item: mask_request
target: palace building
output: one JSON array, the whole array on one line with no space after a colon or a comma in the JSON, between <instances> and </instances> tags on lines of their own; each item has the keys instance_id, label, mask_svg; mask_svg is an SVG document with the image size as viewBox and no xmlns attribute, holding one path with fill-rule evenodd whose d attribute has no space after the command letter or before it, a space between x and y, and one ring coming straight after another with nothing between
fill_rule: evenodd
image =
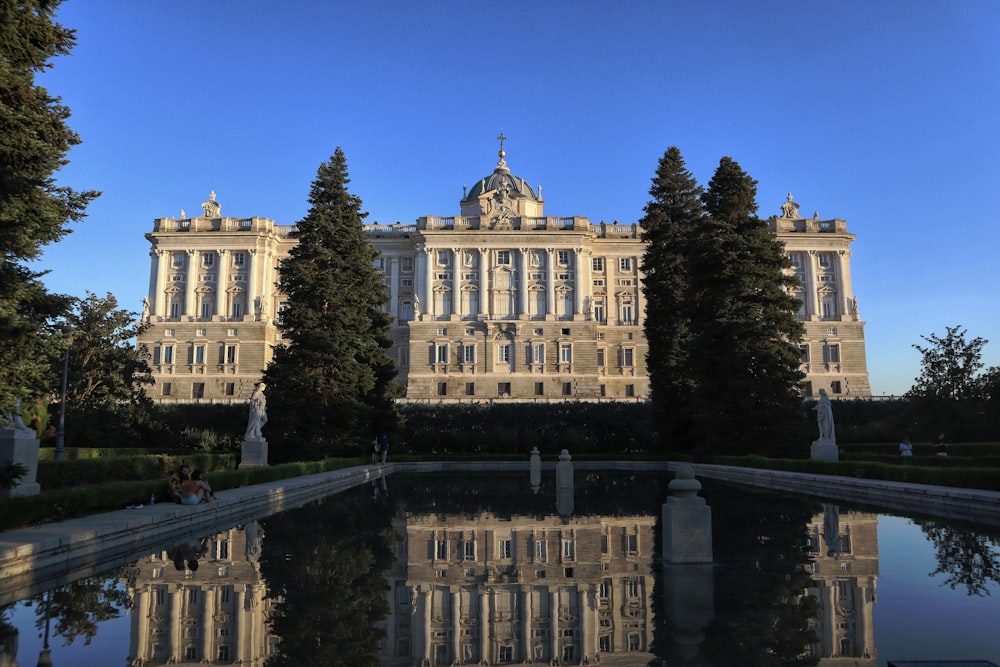
<instances>
[{"instance_id":1,"label":"palace building","mask_svg":"<svg viewBox=\"0 0 1000 667\"><path fill-rule=\"evenodd\" d=\"M384 275L392 324L393 354L399 365L398 382L406 387L406 400L455 401L643 400L648 396L641 261L644 249L638 224L593 224L585 217L546 217L541 191L509 171L501 138L499 159L493 172L463 191L458 216L422 216L413 224L365 224L366 235L380 254L377 265ZM146 236L151 244L152 267L143 316L152 326L138 339L151 351L155 401L245 401L270 360L273 346L282 343L277 323L284 301L276 286L279 265L295 242L292 225L279 225L269 218L224 218L213 191L198 217L159 218ZM780 215L768 219L771 228L785 244L802 285L800 317L807 328L803 344L804 396L825 388L833 396L870 396L862 326L851 284L850 245L854 239L843 220L802 219L790 195Z\"/></svg>"}]
</instances>

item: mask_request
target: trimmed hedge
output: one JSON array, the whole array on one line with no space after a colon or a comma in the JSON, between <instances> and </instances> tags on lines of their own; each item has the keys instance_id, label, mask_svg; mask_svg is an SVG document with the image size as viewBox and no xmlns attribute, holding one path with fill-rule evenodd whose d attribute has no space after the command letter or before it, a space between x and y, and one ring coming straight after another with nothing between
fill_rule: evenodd
<instances>
[{"instance_id":1,"label":"trimmed hedge","mask_svg":"<svg viewBox=\"0 0 1000 667\"><path fill-rule=\"evenodd\" d=\"M237 467L238 459L236 454L188 454L177 455L145 455L92 458L80 458L62 461L39 460L37 479L43 490L48 491L83 485L105 485L112 482L130 480L158 480L161 485L166 483L166 477L182 463L186 463L192 470L199 469L208 474Z\"/></svg>"}]
</instances>

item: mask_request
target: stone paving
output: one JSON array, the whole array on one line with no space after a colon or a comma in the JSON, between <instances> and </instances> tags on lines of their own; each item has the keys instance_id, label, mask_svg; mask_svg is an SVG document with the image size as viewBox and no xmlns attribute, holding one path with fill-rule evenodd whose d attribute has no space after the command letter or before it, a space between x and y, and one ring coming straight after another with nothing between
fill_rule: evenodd
<instances>
[{"instance_id":1,"label":"stone paving","mask_svg":"<svg viewBox=\"0 0 1000 667\"><path fill-rule=\"evenodd\" d=\"M436 462L371 464L218 492L216 502L187 507L170 503L127 509L0 533L0 605L143 557L188 537L206 535L268 515L287 510L392 473L437 472L528 471L528 461L518 462ZM694 464L697 476L918 513L959 519L1000 528L1000 493L986 491L724 466ZM663 462L615 461L611 462L574 462L574 470L629 470L667 473L679 464ZM555 462L542 463L543 470L554 470Z\"/></svg>"}]
</instances>

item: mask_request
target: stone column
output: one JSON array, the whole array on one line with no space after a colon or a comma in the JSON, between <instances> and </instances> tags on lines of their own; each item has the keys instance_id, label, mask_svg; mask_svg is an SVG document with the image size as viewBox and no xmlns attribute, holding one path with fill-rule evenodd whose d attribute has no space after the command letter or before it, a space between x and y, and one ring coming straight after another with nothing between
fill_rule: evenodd
<instances>
[{"instance_id":1,"label":"stone column","mask_svg":"<svg viewBox=\"0 0 1000 667\"><path fill-rule=\"evenodd\" d=\"M574 248L573 282L574 292L574 320L583 320L585 291L583 288L583 259L582 248Z\"/></svg>"},{"instance_id":2,"label":"stone column","mask_svg":"<svg viewBox=\"0 0 1000 667\"><path fill-rule=\"evenodd\" d=\"M520 254L519 269L517 273L518 287L518 301L517 310L519 319L527 319L529 310L527 286L529 281L529 264L528 257L530 250L527 248L520 248Z\"/></svg>"},{"instance_id":3,"label":"stone column","mask_svg":"<svg viewBox=\"0 0 1000 667\"><path fill-rule=\"evenodd\" d=\"M462 656L461 651L461 602L460 591L451 590L452 612L453 654L453 663L457 663Z\"/></svg>"},{"instance_id":4,"label":"stone column","mask_svg":"<svg viewBox=\"0 0 1000 667\"><path fill-rule=\"evenodd\" d=\"M461 320L461 273L462 269L461 256L461 249L456 247L452 249L452 309L451 320Z\"/></svg>"},{"instance_id":5,"label":"stone column","mask_svg":"<svg viewBox=\"0 0 1000 667\"><path fill-rule=\"evenodd\" d=\"M486 248L479 248L480 272L479 288L480 292L479 306L480 314L489 319L491 314L489 284L489 250Z\"/></svg>"},{"instance_id":6,"label":"stone column","mask_svg":"<svg viewBox=\"0 0 1000 667\"><path fill-rule=\"evenodd\" d=\"M197 282L197 252L194 250L186 250L187 259L185 293L184 305L182 315L190 316L197 316L195 297L195 289Z\"/></svg>"},{"instance_id":7,"label":"stone column","mask_svg":"<svg viewBox=\"0 0 1000 667\"><path fill-rule=\"evenodd\" d=\"M434 249L424 247L426 276L425 277L425 292L423 302L423 311L428 315L428 319L433 320L435 316L434 291L434 276L435 264Z\"/></svg>"},{"instance_id":8,"label":"stone column","mask_svg":"<svg viewBox=\"0 0 1000 667\"><path fill-rule=\"evenodd\" d=\"M388 259L388 266L386 274L389 285L390 300L389 301L389 313L391 318L395 321L399 318L399 256L393 256Z\"/></svg>"},{"instance_id":9,"label":"stone column","mask_svg":"<svg viewBox=\"0 0 1000 667\"><path fill-rule=\"evenodd\" d=\"M163 298L159 281L159 277L161 273L159 265L159 255L160 251L154 250L150 250L149 254L150 258L150 275L148 287L148 297L150 304L150 314L154 316L157 314L157 307Z\"/></svg>"},{"instance_id":10,"label":"stone column","mask_svg":"<svg viewBox=\"0 0 1000 667\"><path fill-rule=\"evenodd\" d=\"M550 591L550 614L551 636L551 645L550 650L552 659L557 661L560 657L559 650L559 607L558 590Z\"/></svg>"},{"instance_id":11,"label":"stone column","mask_svg":"<svg viewBox=\"0 0 1000 667\"><path fill-rule=\"evenodd\" d=\"M176 662L182 661L183 657L181 642L181 623L184 589L184 584L176 584L176 588L171 594L171 603L169 627L169 658Z\"/></svg>"},{"instance_id":12,"label":"stone column","mask_svg":"<svg viewBox=\"0 0 1000 667\"><path fill-rule=\"evenodd\" d=\"M247 641L245 624L246 618L246 588L244 584L240 589L235 591L234 618L233 646L235 654L232 659L238 663L242 660L243 646Z\"/></svg>"},{"instance_id":13,"label":"stone column","mask_svg":"<svg viewBox=\"0 0 1000 667\"><path fill-rule=\"evenodd\" d=\"M216 590L212 587L209 587L203 591L204 595L202 622L203 643L202 648L202 659L208 661L214 660L214 656L212 651L214 635L214 607Z\"/></svg>"},{"instance_id":14,"label":"stone column","mask_svg":"<svg viewBox=\"0 0 1000 667\"><path fill-rule=\"evenodd\" d=\"M489 596L491 591L484 589L480 591L480 621L481 635L480 658L488 664L491 662L490 657L490 613Z\"/></svg>"},{"instance_id":15,"label":"stone column","mask_svg":"<svg viewBox=\"0 0 1000 667\"><path fill-rule=\"evenodd\" d=\"M164 317L169 314L169 306L166 294L166 287L168 270L170 257L170 253L164 250L157 250L157 264L156 291L154 297L153 312L156 316Z\"/></svg>"},{"instance_id":16,"label":"stone column","mask_svg":"<svg viewBox=\"0 0 1000 667\"><path fill-rule=\"evenodd\" d=\"M413 307L414 311L413 318L414 321L420 321L424 306L424 294L426 287L427 272L426 270L427 258L423 246L417 246L416 251L414 273L414 302Z\"/></svg>"},{"instance_id":17,"label":"stone column","mask_svg":"<svg viewBox=\"0 0 1000 667\"><path fill-rule=\"evenodd\" d=\"M522 650L520 658L522 663L526 663L533 658L532 653L531 633L532 621L532 606L531 591L530 587L526 589L522 588L521 594L523 602L522 605L522 640Z\"/></svg>"},{"instance_id":18,"label":"stone column","mask_svg":"<svg viewBox=\"0 0 1000 667\"><path fill-rule=\"evenodd\" d=\"M226 304L226 294L228 279L228 255L227 250L223 249L217 250L218 256L217 288L216 295L216 308L215 315L221 322L227 317Z\"/></svg>"},{"instance_id":19,"label":"stone column","mask_svg":"<svg viewBox=\"0 0 1000 667\"><path fill-rule=\"evenodd\" d=\"M578 588L579 623L581 639L580 640L581 659L588 658L592 652L590 645L593 639L593 635L591 625L591 610L588 601L587 589Z\"/></svg>"},{"instance_id":20,"label":"stone column","mask_svg":"<svg viewBox=\"0 0 1000 667\"><path fill-rule=\"evenodd\" d=\"M149 616L149 595L147 587L135 588L133 607L131 622L129 658L135 659L139 658L144 659L148 653L148 646L149 630L148 626Z\"/></svg>"},{"instance_id":21,"label":"stone column","mask_svg":"<svg viewBox=\"0 0 1000 667\"><path fill-rule=\"evenodd\" d=\"M247 267L247 285L246 308L245 315L250 315L252 320L257 320L257 305L256 298L259 294L257 274L258 266L258 248L251 248L248 250Z\"/></svg>"},{"instance_id":22,"label":"stone column","mask_svg":"<svg viewBox=\"0 0 1000 667\"><path fill-rule=\"evenodd\" d=\"M850 252L842 249L838 254L837 277L836 288L840 297L839 301L840 317L840 321L856 321L860 319L855 311L853 300L853 293L850 266Z\"/></svg>"},{"instance_id":23,"label":"stone column","mask_svg":"<svg viewBox=\"0 0 1000 667\"><path fill-rule=\"evenodd\" d=\"M555 252L554 248L546 248L546 309L545 320L550 321L556 319L557 309L555 301L555 292L554 288L555 276Z\"/></svg>"},{"instance_id":24,"label":"stone column","mask_svg":"<svg viewBox=\"0 0 1000 667\"><path fill-rule=\"evenodd\" d=\"M420 605L419 618L422 629L423 646L421 648L422 657L427 661L427 664L431 664L431 592L428 590L421 590L420 595L422 604Z\"/></svg>"},{"instance_id":25,"label":"stone column","mask_svg":"<svg viewBox=\"0 0 1000 667\"><path fill-rule=\"evenodd\" d=\"M807 256L807 264L805 273L806 285L804 288L805 295L805 316L808 321L818 321L820 316L820 310L818 302L817 282L816 277L816 265L818 258L814 250L809 250Z\"/></svg>"}]
</instances>

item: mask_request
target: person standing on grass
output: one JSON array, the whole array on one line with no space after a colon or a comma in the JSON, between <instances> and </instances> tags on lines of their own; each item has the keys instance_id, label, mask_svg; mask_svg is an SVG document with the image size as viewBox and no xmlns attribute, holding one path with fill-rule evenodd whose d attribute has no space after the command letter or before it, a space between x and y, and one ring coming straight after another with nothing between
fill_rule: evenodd
<instances>
[{"instance_id":1,"label":"person standing on grass","mask_svg":"<svg viewBox=\"0 0 1000 667\"><path fill-rule=\"evenodd\" d=\"M899 445L899 452L902 457L908 458L913 456L913 450L912 445L909 438L905 437Z\"/></svg>"},{"instance_id":2,"label":"person standing on grass","mask_svg":"<svg viewBox=\"0 0 1000 667\"><path fill-rule=\"evenodd\" d=\"M386 463L387 456L389 449L389 440L385 434L379 436L378 440L379 448L381 456L381 461L383 464Z\"/></svg>"},{"instance_id":3,"label":"person standing on grass","mask_svg":"<svg viewBox=\"0 0 1000 667\"><path fill-rule=\"evenodd\" d=\"M937 456L948 457L948 444L943 433L940 433L934 443L935 452Z\"/></svg>"}]
</instances>

